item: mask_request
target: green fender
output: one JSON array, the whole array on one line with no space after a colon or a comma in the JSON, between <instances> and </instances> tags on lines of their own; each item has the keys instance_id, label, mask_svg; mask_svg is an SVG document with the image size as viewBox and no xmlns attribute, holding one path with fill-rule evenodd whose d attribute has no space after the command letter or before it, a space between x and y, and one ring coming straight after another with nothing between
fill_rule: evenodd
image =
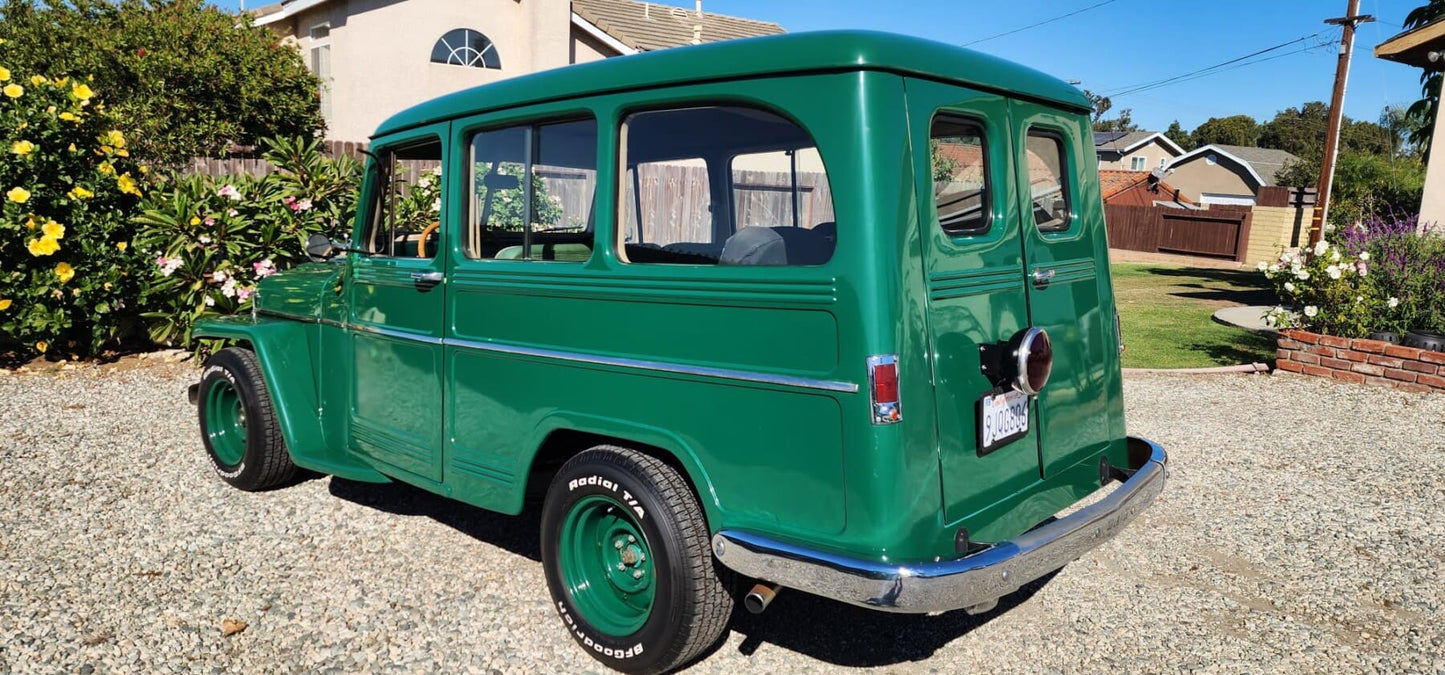
<instances>
[{"instance_id":1,"label":"green fender","mask_svg":"<svg viewBox=\"0 0 1445 675\"><path fill-rule=\"evenodd\" d=\"M710 527L714 532L721 528L721 505L710 479L690 447L683 439L668 430L618 419L566 411L555 411L540 419L526 447L541 448L548 437L555 432L565 430L616 438L622 443L631 442L655 447L669 454L683 469L703 508ZM517 490L513 499L512 512L520 512L524 496L522 490ZM530 475L537 456L535 452L528 460L527 471L520 475Z\"/></svg>"},{"instance_id":2,"label":"green fender","mask_svg":"<svg viewBox=\"0 0 1445 675\"><path fill-rule=\"evenodd\" d=\"M388 478L350 456L342 445L329 443L322 425L322 408L318 396L313 355L318 336L319 324L262 316L232 316L197 321L192 336L199 338L217 338L248 343L257 354L267 389L272 399L285 442L294 462L306 469L364 482L390 482Z\"/></svg>"}]
</instances>

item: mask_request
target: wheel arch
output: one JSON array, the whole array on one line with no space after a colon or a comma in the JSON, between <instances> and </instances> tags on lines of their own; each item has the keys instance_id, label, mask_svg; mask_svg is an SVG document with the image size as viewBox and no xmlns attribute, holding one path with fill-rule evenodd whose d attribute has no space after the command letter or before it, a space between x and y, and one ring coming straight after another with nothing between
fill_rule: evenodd
<instances>
[{"instance_id":1,"label":"wheel arch","mask_svg":"<svg viewBox=\"0 0 1445 675\"><path fill-rule=\"evenodd\" d=\"M712 483L693 449L682 438L667 430L617 419L567 412L555 412L544 418L537 426L529 447L535 448L527 462L525 490L518 491L515 509L519 512L524 495L544 495L553 474L570 458L590 448L600 445L616 445L626 447L657 458L680 472L692 487L711 529L720 528L720 504Z\"/></svg>"}]
</instances>

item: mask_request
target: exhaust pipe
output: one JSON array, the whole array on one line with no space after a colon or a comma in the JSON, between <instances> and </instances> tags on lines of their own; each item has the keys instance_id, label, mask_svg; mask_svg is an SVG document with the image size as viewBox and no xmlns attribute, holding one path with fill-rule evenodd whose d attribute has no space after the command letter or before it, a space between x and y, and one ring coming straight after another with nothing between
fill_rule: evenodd
<instances>
[{"instance_id":1,"label":"exhaust pipe","mask_svg":"<svg viewBox=\"0 0 1445 675\"><path fill-rule=\"evenodd\" d=\"M744 599L744 605L751 614L760 614L770 605L780 588L777 584L758 583L747 593Z\"/></svg>"}]
</instances>

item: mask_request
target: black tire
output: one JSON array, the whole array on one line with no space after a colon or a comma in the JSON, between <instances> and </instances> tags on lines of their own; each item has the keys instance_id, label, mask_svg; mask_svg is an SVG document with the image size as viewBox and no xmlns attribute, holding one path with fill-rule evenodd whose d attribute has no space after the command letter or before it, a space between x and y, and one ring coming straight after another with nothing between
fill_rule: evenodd
<instances>
[{"instance_id":1,"label":"black tire","mask_svg":"<svg viewBox=\"0 0 1445 675\"><path fill-rule=\"evenodd\" d=\"M273 403L264 381L257 358L251 350L238 347L228 347L215 353L205 362L197 397L198 418L203 442L216 472L228 484L244 491L260 491L288 484L298 469L292 461L282 435ZM244 435L238 458L234 449L229 452L219 448L220 441L213 438L210 400L216 388L234 391L237 395Z\"/></svg>"},{"instance_id":2,"label":"black tire","mask_svg":"<svg viewBox=\"0 0 1445 675\"><path fill-rule=\"evenodd\" d=\"M676 470L658 459L630 449L612 446L597 446L572 458L558 471L548 490L541 518L541 555L553 603L572 637L593 657L619 672L645 674L667 672L691 661L717 642L726 629L735 602L712 556L708 528L703 511L690 485ZM579 608L564 577L559 552L564 521L577 505L595 501L598 495L630 506L622 511L642 533L645 549L653 554L654 596L642 626L627 636L615 637L595 628Z\"/></svg>"}]
</instances>

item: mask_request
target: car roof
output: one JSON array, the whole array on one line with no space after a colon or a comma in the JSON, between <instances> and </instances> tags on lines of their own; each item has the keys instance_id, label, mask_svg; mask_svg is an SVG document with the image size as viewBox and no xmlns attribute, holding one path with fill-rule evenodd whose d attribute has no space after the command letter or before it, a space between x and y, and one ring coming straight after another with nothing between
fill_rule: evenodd
<instances>
[{"instance_id":1,"label":"car roof","mask_svg":"<svg viewBox=\"0 0 1445 675\"><path fill-rule=\"evenodd\" d=\"M399 112L379 125L376 136L466 115L539 103L615 92L766 76L823 71L874 70L938 80L1050 103L1080 111L1088 111L1091 104L1081 91L1059 79L1003 59L953 45L911 37L872 31L821 31L751 38L660 50L564 67L499 81L441 96Z\"/></svg>"}]
</instances>

